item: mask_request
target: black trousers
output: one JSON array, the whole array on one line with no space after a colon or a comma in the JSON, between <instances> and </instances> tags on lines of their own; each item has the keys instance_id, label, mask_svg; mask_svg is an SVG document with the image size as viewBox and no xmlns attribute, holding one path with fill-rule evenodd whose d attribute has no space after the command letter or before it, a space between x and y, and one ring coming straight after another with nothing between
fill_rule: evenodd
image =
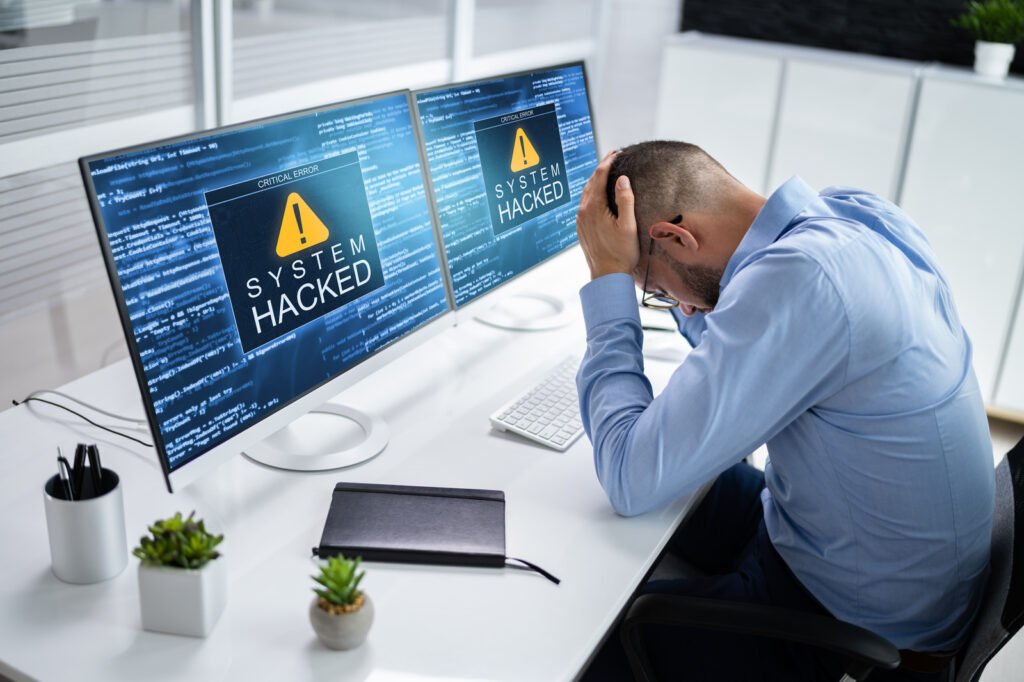
<instances>
[{"instance_id":1,"label":"black trousers","mask_svg":"<svg viewBox=\"0 0 1024 682\"><path fill-rule=\"evenodd\" d=\"M801 585L771 544L764 525L760 494L765 485L763 473L743 462L722 473L698 508L670 541L669 550L707 575L683 579L649 581L640 592L674 594L768 604L824 615L830 613ZM843 673L840 660L816 649L765 638L697 630L649 626L641 631L658 680L730 681L761 680L810 681L839 680ZM617 631L611 635L582 679L589 682L632 679ZM923 675L898 670L894 673L874 672L869 679L926 682L944 679L941 674Z\"/></svg>"}]
</instances>

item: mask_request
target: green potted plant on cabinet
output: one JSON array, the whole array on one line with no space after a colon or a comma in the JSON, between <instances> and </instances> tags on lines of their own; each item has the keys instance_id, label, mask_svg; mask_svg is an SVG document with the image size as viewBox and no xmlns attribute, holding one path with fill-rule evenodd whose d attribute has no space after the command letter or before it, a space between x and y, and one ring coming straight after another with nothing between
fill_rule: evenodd
<instances>
[{"instance_id":1,"label":"green potted plant on cabinet","mask_svg":"<svg viewBox=\"0 0 1024 682\"><path fill-rule=\"evenodd\" d=\"M217 622L226 604L227 578L224 562L217 548L223 540L223 535L213 535L206 530L204 521L195 519L194 511L185 519L179 511L171 518L156 521L148 529L151 535L142 537L133 553L140 561L138 576L142 622L143 629L152 631L200 637L206 636Z\"/></svg>"},{"instance_id":2,"label":"green potted plant on cabinet","mask_svg":"<svg viewBox=\"0 0 1024 682\"><path fill-rule=\"evenodd\" d=\"M322 642L330 648L341 650L352 649L359 646L365 639L372 623L374 615L373 603L365 592L358 589L365 572L359 571L360 557L350 561L340 554L329 558L320 565L319 574L311 576L318 585L312 589L316 594L309 608L310 621L314 630Z\"/></svg>"},{"instance_id":3,"label":"green potted plant on cabinet","mask_svg":"<svg viewBox=\"0 0 1024 682\"><path fill-rule=\"evenodd\" d=\"M976 39L974 70L982 76L1000 79L1006 77L1015 52L1015 45L1024 41L1024 0L982 0L968 2L963 13L952 21L953 25L965 29Z\"/></svg>"}]
</instances>

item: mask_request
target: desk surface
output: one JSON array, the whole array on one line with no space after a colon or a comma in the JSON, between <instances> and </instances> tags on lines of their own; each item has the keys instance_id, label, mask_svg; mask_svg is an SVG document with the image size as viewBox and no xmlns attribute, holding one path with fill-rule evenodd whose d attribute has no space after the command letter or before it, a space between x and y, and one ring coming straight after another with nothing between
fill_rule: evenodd
<instances>
[{"instance_id":1,"label":"desk surface","mask_svg":"<svg viewBox=\"0 0 1024 682\"><path fill-rule=\"evenodd\" d=\"M390 445L375 459L347 470L313 473L287 472L266 467L239 456L176 495L167 494L154 452L107 435L49 406L22 406L0 413L0 542L0 673L18 680L210 680L261 679L302 680L565 680L577 676L691 504L685 499L645 516L627 519L615 516L595 476L590 442L584 437L563 454L490 430L488 414L540 378L566 354L582 355L584 331L577 303L573 325L557 331L514 333L467 320L403 356L336 399L383 416L391 427ZM527 571L367 563L363 586L375 601L377 615L366 644L351 652L332 652L318 642L307 619L314 569L309 550L318 543L334 483L338 480L500 489L507 494L507 552L537 563L563 580L559 587ZM121 575L98 585L75 586L59 582L51 572L42 498L42 483L55 471L55 446L71 451L79 440L99 443L107 466L118 471L123 483L129 548L154 519L195 509L212 530L225 533L223 552L229 575L228 606L212 633L203 640L141 630L134 557ZM141 399L129 364L125 360L68 384L63 391L108 409L142 415ZM573 250L515 282L518 287L572 292L585 281L580 252ZM676 364L650 360L647 369L656 388L662 386Z\"/></svg>"}]
</instances>

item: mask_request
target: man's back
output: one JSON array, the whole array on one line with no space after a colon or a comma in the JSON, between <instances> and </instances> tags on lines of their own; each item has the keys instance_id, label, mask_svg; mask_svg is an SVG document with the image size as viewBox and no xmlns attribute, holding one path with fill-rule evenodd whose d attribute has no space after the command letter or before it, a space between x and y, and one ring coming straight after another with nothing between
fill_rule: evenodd
<instances>
[{"instance_id":1,"label":"man's back","mask_svg":"<svg viewBox=\"0 0 1024 682\"><path fill-rule=\"evenodd\" d=\"M795 219L773 247L798 251L817 262L841 299L850 331L842 340L849 344L844 377L834 392L823 398L768 441L770 461L766 468L765 519L774 546L801 581L833 614L882 634L902 648L941 650L955 646L976 608L988 560L993 484L991 448L981 395L971 365L970 343L962 329L947 284L924 237L898 207L856 190L828 189Z\"/></svg>"}]
</instances>

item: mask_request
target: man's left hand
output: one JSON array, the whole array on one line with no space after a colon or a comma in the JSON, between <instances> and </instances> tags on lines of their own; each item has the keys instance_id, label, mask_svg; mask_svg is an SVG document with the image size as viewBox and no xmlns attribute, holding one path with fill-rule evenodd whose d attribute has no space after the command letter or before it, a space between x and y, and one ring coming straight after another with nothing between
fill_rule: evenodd
<instances>
[{"instance_id":1,"label":"man's left hand","mask_svg":"<svg viewBox=\"0 0 1024 682\"><path fill-rule=\"evenodd\" d=\"M639 250L634 209L634 198L627 176L621 176L616 183L615 194L618 218L612 215L607 202L606 187L611 165L617 152L610 152L600 163L583 190L577 220L578 237L589 266L592 279L608 274L620 272L631 275L639 260Z\"/></svg>"}]
</instances>

